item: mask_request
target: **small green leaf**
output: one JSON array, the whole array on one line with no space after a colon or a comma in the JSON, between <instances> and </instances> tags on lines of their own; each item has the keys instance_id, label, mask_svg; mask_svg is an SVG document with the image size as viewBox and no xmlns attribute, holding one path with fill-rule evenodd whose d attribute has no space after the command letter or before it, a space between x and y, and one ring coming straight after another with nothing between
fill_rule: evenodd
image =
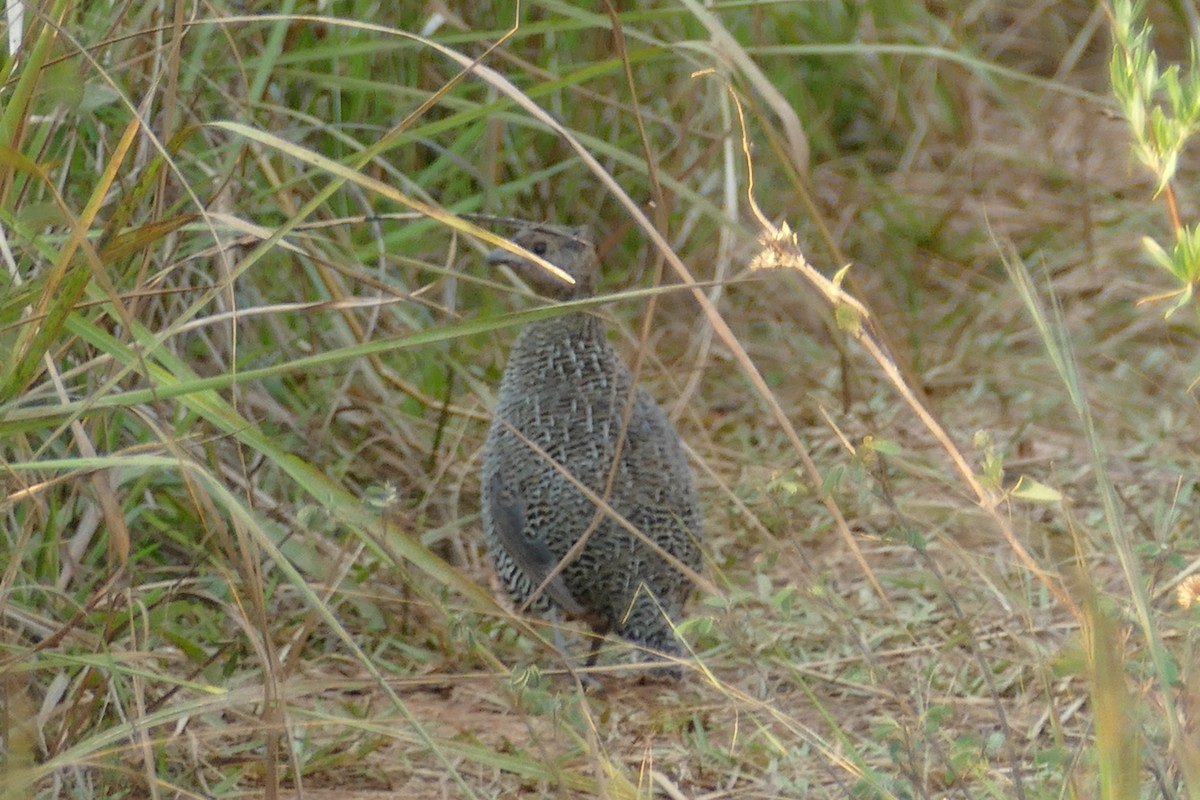
<instances>
[{"instance_id":1,"label":"small green leaf","mask_svg":"<svg viewBox=\"0 0 1200 800\"><path fill-rule=\"evenodd\" d=\"M1143 236L1142 241L1143 248L1155 264L1174 275L1175 273L1175 266L1172 259L1158 242L1149 236Z\"/></svg>"},{"instance_id":2,"label":"small green leaf","mask_svg":"<svg viewBox=\"0 0 1200 800\"><path fill-rule=\"evenodd\" d=\"M861 318L857 310L847 304L839 303L835 309L835 318L839 329L856 335L861 329Z\"/></svg>"},{"instance_id":3,"label":"small green leaf","mask_svg":"<svg viewBox=\"0 0 1200 800\"><path fill-rule=\"evenodd\" d=\"M76 108L81 102L83 98L83 86L78 65L75 60L64 60L50 65L44 71L44 85L46 90L43 99L68 108Z\"/></svg>"},{"instance_id":4,"label":"small green leaf","mask_svg":"<svg viewBox=\"0 0 1200 800\"><path fill-rule=\"evenodd\" d=\"M838 270L834 275L831 282L836 286L840 288L845 276L850 268L851 265L848 263Z\"/></svg>"},{"instance_id":5,"label":"small green leaf","mask_svg":"<svg viewBox=\"0 0 1200 800\"><path fill-rule=\"evenodd\" d=\"M97 81L91 81L84 85L82 97L79 106L79 111L89 113L101 107L117 103L121 98L121 94L108 83Z\"/></svg>"},{"instance_id":6,"label":"small green leaf","mask_svg":"<svg viewBox=\"0 0 1200 800\"><path fill-rule=\"evenodd\" d=\"M871 437L870 442L870 447L875 451L882 454L895 456L900 455L903 451L902 445L892 440Z\"/></svg>"},{"instance_id":7,"label":"small green leaf","mask_svg":"<svg viewBox=\"0 0 1200 800\"><path fill-rule=\"evenodd\" d=\"M1021 476L1010 493L1012 497L1023 500L1040 503L1059 503L1063 499L1060 492L1027 476Z\"/></svg>"},{"instance_id":8,"label":"small green leaf","mask_svg":"<svg viewBox=\"0 0 1200 800\"><path fill-rule=\"evenodd\" d=\"M1183 288L1179 293L1178 299L1164 312L1164 319L1168 319L1172 315L1181 308L1190 302L1194 293L1194 284L1189 282L1185 284Z\"/></svg>"}]
</instances>

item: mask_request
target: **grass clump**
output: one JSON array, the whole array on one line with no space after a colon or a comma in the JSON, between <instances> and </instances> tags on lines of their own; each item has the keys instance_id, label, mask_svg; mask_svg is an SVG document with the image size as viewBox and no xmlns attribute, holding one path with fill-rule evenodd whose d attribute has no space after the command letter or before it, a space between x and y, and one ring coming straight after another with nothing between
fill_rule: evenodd
<instances>
[{"instance_id":1,"label":"grass clump","mask_svg":"<svg viewBox=\"0 0 1200 800\"><path fill-rule=\"evenodd\" d=\"M1192 31L1177 9L1120 2L1098 8L789 3L590 10L556 2L464 8L288 3L263 16L218 1L196 10L59 3L27 11L0 69L0 533L0 724L2 796L745 797L1198 797L1195 728L1195 329L1181 314L1164 321L1136 302L1160 295L1186 307L1195 281L1191 141L1196 107ZM694 650L679 686L639 686L609 643L598 670L607 692L585 694L547 644L551 630L498 604L479 539L477 463L508 346L520 324L549 312L478 263L511 216L589 225L601 235L603 304L624 354L641 353L641 381L670 410L690 447L709 519L706 578L681 633Z\"/></svg>"}]
</instances>

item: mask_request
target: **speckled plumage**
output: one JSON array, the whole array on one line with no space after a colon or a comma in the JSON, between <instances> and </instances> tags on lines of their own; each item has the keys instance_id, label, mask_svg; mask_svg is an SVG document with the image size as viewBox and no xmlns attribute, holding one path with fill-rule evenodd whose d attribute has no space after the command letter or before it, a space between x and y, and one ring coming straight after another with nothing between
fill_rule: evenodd
<instances>
[{"instance_id":1,"label":"speckled plumage","mask_svg":"<svg viewBox=\"0 0 1200 800\"><path fill-rule=\"evenodd\" d=\"M572 616L585 619L600 633L612 631L639 646L673 655L681 652L671 626L679 620L692 584L683 573L603 511L563 474L564 469L659 547L692 570L699 569L702 517L692 476L679 437L660 407L639 387L630 392L634 377L609 344L601 319L585 311L569 313L529 324L516 341L502 380L495 416L484 449L482 482L484 531L491 556L506 588L517 604L523 606L590 527L587 542L530 604L530 609L545 613L555 606ZM572 287L533 263L501 249L491 254L488 262L509 264L542 293L564 300L591 296L597 267L594 248L585 230L534 225L519 232L512 241L566 271L578 281ZM628 401L633 401L611 492L605 493Z\"/></svg>"}]
</instances>

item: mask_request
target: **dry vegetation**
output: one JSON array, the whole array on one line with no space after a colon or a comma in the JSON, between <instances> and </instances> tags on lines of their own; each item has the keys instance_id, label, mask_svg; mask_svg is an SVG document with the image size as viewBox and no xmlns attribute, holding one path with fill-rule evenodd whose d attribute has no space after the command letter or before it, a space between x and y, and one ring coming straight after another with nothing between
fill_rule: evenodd
<instances>
[{"instance_id":1,"label":"dry vegetation","mask_svg":"<svg viewBox=\"0 0 1200 800\"><path fill-rule=\"evenodd\" d=\"M1166 194L1131 155L1131 134L1110 89L1111 9L1087 4L816 2L669 4L618 13L559 4L280 3L287 15L248 17L255 4L57 3L27 10L19 55L0 70L0 529L4 534L0 581L0 797L609 798L1200 797L1196 609L1178 603L1200 561L1196 314L1190 304L1168 319L1140 299L1179 288L1143 252L1144 235L1170 244L1172 217L1196 219L1195 164L1185 155ZM544 310L505 275L485 273L479 254L502 229L473 214L588 223L601 235L607 314L625 354L641 353L642 380L676 419L693 455L708 519L706 577L681 632L694 651L680 685L641 685L613 641L601 657L602 694L584 694L547 643L547 623L514 617L499 598L480 546L477 467L495 387L517 325ZM787 223L812 267L829 278L848 263L843 296L799 269L750 270L767 226ZM1150 4L1160 63L1186 62L1191 18L1175 3Z\"/></svg>"}]
</instances>

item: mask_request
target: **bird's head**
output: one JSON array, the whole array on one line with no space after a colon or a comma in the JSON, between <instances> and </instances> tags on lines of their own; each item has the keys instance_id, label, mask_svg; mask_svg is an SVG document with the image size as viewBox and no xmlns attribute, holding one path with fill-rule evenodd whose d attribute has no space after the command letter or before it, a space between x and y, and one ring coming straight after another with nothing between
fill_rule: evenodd
<instances>
[{"instance_id":1,"label":"bird's head","mask_svg":"<svg viewBox=\"0 0 1200 800\"><path fill-rule=\"evenodd\" d=\"M572 300L591 296L594 292L597 267L597 254L587 226L565 227L544 224L530 226L520 230L510 240L513 244L561 269L575 281L572 286L533 260L500 248L493 250L486 258L488 264L509 266L540 294L560 300Z\"/></svg>"}]
</instances>

